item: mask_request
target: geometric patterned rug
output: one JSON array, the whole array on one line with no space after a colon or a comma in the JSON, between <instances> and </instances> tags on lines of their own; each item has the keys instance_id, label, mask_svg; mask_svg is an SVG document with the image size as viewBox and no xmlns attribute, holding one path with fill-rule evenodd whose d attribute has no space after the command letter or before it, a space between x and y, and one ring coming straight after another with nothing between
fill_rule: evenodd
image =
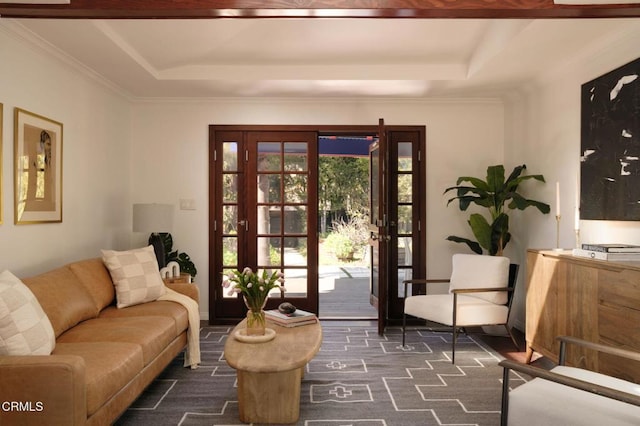
<instances>
[{"instance_id":1,"label":"geometric patterned rug","mask_svg":"<svg viewBox=\"0 0 640 426\"><path fill-rule=\"evenodd\" d=\"M456 365L451 365L451 334L424 330L407 330L407 348L401 348L401 328L388 328L384 336L379 336L374 326L338 326L326 321L323 325L323 342L319 352L306 367L301 389L300 418L296 425L315 426L330 426L495 425L499 424L501 397L502 368L497 365L502 357L470 335L459 335L456 347ZM202 364L196 371L183 367L183 353L178 356L116 423L120 425L182 425L241 425L238 415L236 373L225 363L223 351L225 341L233 327L221 326L206 326L201 329ZM524 383L525 379L513 372L510 387Z\"/></svg>"}]
</instances>

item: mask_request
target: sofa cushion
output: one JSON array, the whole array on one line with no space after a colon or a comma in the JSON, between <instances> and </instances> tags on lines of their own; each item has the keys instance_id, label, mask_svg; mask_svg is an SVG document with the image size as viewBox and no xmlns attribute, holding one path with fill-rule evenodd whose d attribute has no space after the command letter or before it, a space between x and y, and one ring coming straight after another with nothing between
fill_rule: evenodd
<instances>
[{"instance_id":1,"label":"sofa cushion","mask_svg":"<svg viewBox=\"0 0 640 426\"><path fill-rule=\"evenodd\" d=\"M150 245L146 247L125 251L102 250L103 260L109 271L115 286L117 304L118 308L154 301L166 291L163 281L160 274L153 246Z\"/></svg>"},{"instance_id":2,"label":"sofa cushion","mask_svg":"<svg viewBox=\"0 0 640 426\"><path fill-rule=\"evenodd\" d=\"M175 323L173 319L161 316L150 316L146 317L108 318L97 318L82 322L59 337L56 343L103 342L110 342L133 343L139 345L142 350L144 366L146 366L164 350L177 336Z\"/></svg>"},{"instance_id":3,"label":"sofa cushion","mask_svg":"<svg viewBox=\"0 0 640 426\"><path fill-rule=\"evenodd\" d=\"M176 323L176 335L185 331L188 327L188 312L183 306L177 303L169 301L156 301L118 309L114 306L107 307L100 313L99 318L115 318L159 316L170 318Z\"/></svg>"},{"instance_id":4,"label":"sofa cushion","mask_svg":"<svg viewBox=\"0 0 640 426\"><path fill-rule=\"evenodd\" d=\"M83 358L85 365L86 399L87 409L87 415L91 416L106 402L135 378L144 367L142 349L138 344L119 342L95 342L63 343L59 342L54 351L54 355L77 355Z\"/></svg>"},{"instance_id":5,"label":"sofa cushion","mask_svg":"<svg viewBox=\"0 0 640 426\"><path fill-rule=\"evenodd\" d=\"M16 277L10 272L5 270L0 275L0 355L49 355L55 346L55 336L51 323L33 293Z\"/></svg>"},{"instance_id":6,"label":"sofa cushion","mask_svg":"<svg viewBox=\"0 0 640 426\"><path fill-rule=\"evenodd\" d=\"M51 322L56 336L57 337L81 321L94 318L99 314L92 297L69 268L65 266L33 277L26 278L22 280L33 293Z\"/></svg>"},{"instance_id":7,"label":"sofa cushion","mask_svg":"<svg viewBox=\"0 0 640 426\"><path fill-rule=\"evenodd\" d=\"M91 295L99 311L114 303L115 295L114 285L108 270L103 262L101 258L93 258L72 263L68 265L71 270L77 277L81 283Z\"/></svg>"}]
</instances>

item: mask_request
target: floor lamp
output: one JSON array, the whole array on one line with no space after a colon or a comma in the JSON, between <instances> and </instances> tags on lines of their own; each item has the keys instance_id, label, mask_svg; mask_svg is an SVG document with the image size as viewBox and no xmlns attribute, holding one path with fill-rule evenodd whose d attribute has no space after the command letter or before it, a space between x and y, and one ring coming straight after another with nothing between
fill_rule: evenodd
<instances>
[{"instance_id":1,"label":"floor lamp","mask_svg":"<svg viewBox=\"0 0 640 426\"><path fill-rule=\"evenodd\" d=\"M133 232L139 232L150 233L148 243L153 246L160 270L165 267L165 254L164 245L160 233L166 233L171 232L173 222L174 206L170 204L133 204Z\"/></svg>"}]
</instances>

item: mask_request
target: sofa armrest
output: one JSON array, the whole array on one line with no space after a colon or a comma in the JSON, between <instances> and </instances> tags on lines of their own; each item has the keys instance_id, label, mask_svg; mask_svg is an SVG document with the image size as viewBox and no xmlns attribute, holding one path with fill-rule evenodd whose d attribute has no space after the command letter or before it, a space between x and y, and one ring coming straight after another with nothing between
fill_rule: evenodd
<instances>
[{"instance_id":1,"label":"sofa armrest","mask_svg":"<svg viewBox=\"0 0 640 426\"><path fill-rule=\"evenodd\" d=\"M165 286L177 292L185 295L193 299L199 304L199 289L197 285L192 283L166 283Z\"/></svg>"},{"instance_id":2,"label":"sofa armrest","mask_svg":"<svg viewBox=\"0 0 640 426\"><path fill-rule=\"evenodd\" d=\"M47 424L80 425L85 423L87 418L85 363L81 357L72 355L50 355L48 356L0 356L0 424L40 425Z\"/></svg>"}]
</instances>

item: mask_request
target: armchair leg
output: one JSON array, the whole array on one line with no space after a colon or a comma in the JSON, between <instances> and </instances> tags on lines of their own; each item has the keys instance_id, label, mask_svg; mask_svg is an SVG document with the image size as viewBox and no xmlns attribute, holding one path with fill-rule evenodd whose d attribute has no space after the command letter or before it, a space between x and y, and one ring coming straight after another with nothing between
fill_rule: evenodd
<instances>
[{"instance_id":1,"label":"armchair leg","mask_svg":"<svg viewBox=\"0 0 640 426\"><path fill-rule=\"evenodd\" d=\"M501 419L500 426L507 426L508 414L509 387L509 369L504 367L503 376L502 391L501 414Z\"/></svg>"},{"instance_id":2,"label":"armchair leg","mask_svg":"<svg viewBox=\"0 0 640 426\"><path fill-rule=\"evenodd\" d=\"M458 330L454 323L453 329L452 348L452 364L455 364L455 350L458 331Z\"/></svg>"},{"instance_id":3,"label":"armchair leg","mask_svg":"<svg viewBox=\"0 0 640 426\"><path fill-rule=\"evenodd\" d=\"M517 350L519 351L520 350L519 346L511 329L508 325L509 324L504 324L505 327L516 349Z\"/></svg>"},{"instance_id":4,"label":"armchair leg","mask_svg":"<svg viewBox=\"0 0 640 426\"><path fill-rule=\"evenodd\" d=\"M405 341L406 323L406 314L403 313L402 332L402 347L406 346L405 345Z\"/></svg>"}]
</instances>

